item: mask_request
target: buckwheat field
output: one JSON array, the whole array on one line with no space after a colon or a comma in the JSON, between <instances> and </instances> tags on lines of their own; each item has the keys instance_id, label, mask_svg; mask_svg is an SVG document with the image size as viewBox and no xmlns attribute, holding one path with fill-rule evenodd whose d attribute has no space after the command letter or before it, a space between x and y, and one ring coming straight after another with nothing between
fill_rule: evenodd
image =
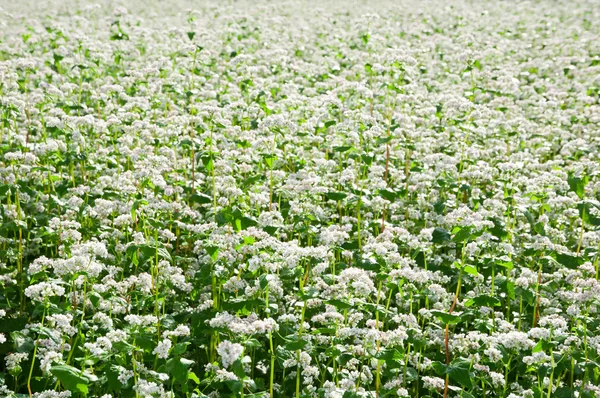
<instances>
[{"instance_id":1,"label":"buckwheat field","mask_svg":"<svg viewBox=\"0 0 600 398\"><path fill-rule=\"evenodd\" d=\"M269 398L450 397L561 398L600 397L600 4L596 1L346 1L200 1L27 1L0 2L0 396L15 398L121 398L196 397Z\"/></svg>"}]
</instances>

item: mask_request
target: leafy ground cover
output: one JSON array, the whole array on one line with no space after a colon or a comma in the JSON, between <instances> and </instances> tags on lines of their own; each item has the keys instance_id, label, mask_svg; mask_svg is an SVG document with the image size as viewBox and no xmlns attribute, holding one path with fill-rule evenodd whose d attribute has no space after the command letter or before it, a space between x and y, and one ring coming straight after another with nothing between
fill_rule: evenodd
<instances>
[{"instance_id":1,"label":"leafy ground cover","mask_svg":"<svg viewBox=\"0 0 600 398\"><path fill-rule=\"evenodd\" d=\"M592 397L600 395L599 273L600 243L600 8L595 1L482 2L456 1L421 4L390 2L228 2L198 3L150 1L94 4L90 2L4 2L0 20L0 395L10 397L341 397Z\"/></svg>"}]
</instances>

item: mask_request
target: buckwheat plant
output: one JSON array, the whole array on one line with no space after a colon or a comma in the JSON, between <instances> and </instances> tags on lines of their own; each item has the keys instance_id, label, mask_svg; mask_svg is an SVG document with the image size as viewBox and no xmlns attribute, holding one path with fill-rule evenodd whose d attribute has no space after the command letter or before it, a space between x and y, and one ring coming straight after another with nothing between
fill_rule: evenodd
<instances>
[{"instance_id":1,"label":"buckwheat plant","mask_svg":"<svg viewBox=\"0 0 600 398\"><path fill-rule=\"evenodd\" d=\"M419 397L588 398L600 396L600 6L596 0L484 1L222 1L20 1L0 3L0 398L93 398L366 398Z\"/></svg>"}]
</instances>

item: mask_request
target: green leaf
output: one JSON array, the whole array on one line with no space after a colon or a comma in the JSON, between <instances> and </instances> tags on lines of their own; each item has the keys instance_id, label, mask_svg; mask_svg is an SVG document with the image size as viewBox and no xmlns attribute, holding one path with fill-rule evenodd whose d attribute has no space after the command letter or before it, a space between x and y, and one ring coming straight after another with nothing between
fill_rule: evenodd
<instances>
[{"instance_id":1,"label":"green leaf","mask_svg":"<svg viewBox=\"0 0 600 398\"><path fill-rule=\"evenodd\" d=\"M0 185L0 197L5 197L9 195L11 195L11 186L7 184L4 184Z\"/></svg>"},{"instance_id":2,"label":"green leaf","mask_svg":"<svg viewBox=\"0 0 600 398\"><path fill-rule=\"evenodd\" d=\"M98 307L101 299L101 296L96 292L94 291L89 293L88 297L93 306L96 308Z\"/></svg>"},{"instance_id":3,"label":"green leaf","mask_svg":"<svg viewBox=\"0 0 600 398\"><path fill-rule=\"evenodd\" d=\"M335 152L345 152L353 148L352 146L337 146L333 148L334 153Z\"/></svg>"},{"instance_id":4,"label":"green leaf","mask_svg":"<svg viewBox=\"0 0 600 398\"><path fill-rule=\"evenodd\" d=\"M508 268L506 269L511 270L514 268L514 264L510 261L497 261L496 264L503 267Z\"/></svg>"},{"instance_id":5,"label":"green leaf","mask_svg":"<svg viewBox=\"0 0 600 398\"><path fill-rule=\"evenodd\" d=\"M468 274L475 276L478 276L479 274L476 267L472 265L466 265L463 267L463 271Z\"/></svg>"},{"instance_id":6,"label":"green leaf","mask_svg":"<svg viewBox=\"0 0 600 398\"><path fill-rule=\"evenodd\" d=\"M195 362L188 359L175 357L168 360L166 364L166 368L168 373L172 377L173 381L182 383L186 383L188 379L188 370L190 366Z\"/></svg>"},{"instance_id":7,"label":"green leaf","mask_svg":"<svg viewBox=\"0 0 600 398\"><path fill-rule=\"evenodd\" d=\"M203 204L207 204L212 203L212 199L210 196L200 193L198 194L194 194L190 195L190 199L189 197L191 203Z\"/></svg>"},{"instance_id":8,"label":"green leaf","mask_svg":"<svg viewBox=\"0 0 600 398\"><path fill-rule=\"evenodd\" d=\"M591 225L598 226L600 225L600 218L592 214L591 209L592 206L600 210L600 205L589 201L585 201L577 205L579 212L580 216L585 224Z\"/></svg>"},{"instance_id":9,"label":"green leaf","mask_svg":"<svg viewBox=\"0 0 600 398\"><path fill-rule=\"evenodd\" d=\"M159 247L157 250L158 254L158 256L167 260L170 262L172 262L172 258L169 252L163 247Z\"/></svg>"},{"instance_id":10,"label":"green leaf","mask_svg":"<svg viewBox=\"0 0 600 398\"><path fill-rule=\"evenodd\" d=\"M29 330L37 332L41 336L43 336L52 339L55 343L60 343L61 341L56 335L53 331L53 330L45 326L37 325L39 326L33 326L29 327Z\"/></svg>"},{"instance_id":11,"label":"green leaf","mask_svg":"<svg viewBox=\"0 0 600 398\"><path fill-rule=\"evenodd\" d=\"M173 348L172 353L175 355L180 355L184 353L187 349L187 347L192 343L188 342L183 342L181 343L177 343Z\"/></svg>"},{"instance_id":12,"label":"green leaf","mask_svg":"<svg viewBox=\"0 0 600 398\"><path fill-rule=\"evenodd\" d=\"M387 350L383 350L376 354L375 358L382 360L388 361L390 360L401 361L403 358L402 354L397 350L395 349L385 349Z\"/></svg>"},{"instance_id":13,"label":"green leaf","mask_svg":"<svg viewBox=\"0 0 600 398\"><path fill-rule=\"evenodd\" d=\"M122 340L114 342L113 344L113 348L117 351L122 353L129 354L137 348L133 345L123 340Z\"/></svg>"},{"instance_id":14,"label":"green leaf","mask_svg":"<svg viewBox=\"0 0 600 398\"><path fill-rule=\"evenodd\" d=\"M269 234L269 235L274 236L278 229L277 227L271 226L264 226L262 229Z\"/></svg>"},{"instance_id":15,"label":"green leaf","mask_svg":"<svg viewBox=\"0 0 600 398\"><path fill-rule=\"evenodd\" d=\"M251 338L245 341L245 346L248 348L257 348L262 347L262 343L255 338Z\"/></svg>"},{"instance_id":16,"label":"green leaf","mask_svg":"<svg viewBox=\"0 0 600 398\"><path fill-rule=\"evenodd\" d=\"M34 343L32 338L26 335L19 331L13 331L10 335L15 346L17 352L24 353L33 351L34 347Z\"/></svg>"},{"instance_id":17,"label":"green leaf","mask_svg":"<svg viewBox=\"0 0 600 398\"><path fill-rule=\"evenodd\" d=\"M195 373L190 371L188 374L188 380L192 380L193 381L197 384L199 385L200 384L200 380L199 379Z\"/></svg>"},{"instance_id":18,"label":"green leaf","mask_svg":"<svg viewBox=\"0 0 600 398\"><path fill-rule=\"evenodd\" d=\"M346 198L347 197L347 193L341 192L326 192L328 193L324 193L324 195L327 199L336 201L340 201Z\"/></svg>"},{"instance_id":19,"label":"green leaf","mask_svg":"<svg viewBox=\"0 0 600 398\"><path fill-rule=\"evenodd\" d=\"M366 154L362 154L361 157L362 161L368 166L372 166L371 165L375 159L375 154L371 155L373 156Z\"/></svg>"},{"instance_id":20,"label":"green leaf","mask_svg":"<svg viewBox=\"0 0 600 398\"><path fill-rule=\"evenodd\" d=\"M263 158L268 167L272 169L275 161L278 158L274 155L268 154L262 154Z\"/></svg>"},{"instance_id":21,"label":"green leaf","mask_svg":"<svg viewBox=\"0 0 600 398\"><path fill-rule=\"evenodd\" d=\"M576 390L568 387L560 387L551 395L555 398L572 398L576 397Z\"/></svg>"},{"instance_id":22,"label":"green leaf","mask_svg":"<svg viewBox=\"0 0 600 398\"><path fill-rule=\"evenodd\" d=\"M88 395L88 391L89 393L87 386L90 380L87 377L83 376L80 370L74 367L67 365L55 365L50 368L50 372L61 382L65 389L72 391L78 391Z\"/></svg>"},{"instance_id":23,"label":"green leaf","mask_svg":"<svg viewBox=\"0 0 600 398\"><path fill-rule=\"evenodd\" d=\"M436 228L435 228L432 234L432 242L438 244L444 243L449 241L451 240L451 236L449 232L446 230L438 227Z\"/></svg>"},{"instance_id":24,"label":"green leaf","mask_svg":"<svg viewBox=\"0 0 600 398\"><path fill-rule=\"evenodd\" d=\"M218 257L219 248L218 247L210 246L204 246L205 249L210 256L213 261L216 261Z\"/></svg>"},{"instance_id":25,"label":"green leaf","mask_svg":"<svg viewBox=\"0 0 600 398\"><path fill-rule=\"evenodd\" d=\"M455 324L459 323L461 319L460 316L454 315L446 312L434 310L429 312L433 315L444 324Z\"/></svg>"},{"instance_id":26,"label":"green leaf","mask_svg":"<svg viewBox=\"0 0 600 398\"><path fill-rule=\"evenodd\" d=\"M497 278L496 282L498 287L500 291L502 291L507 294L507 296L511 299L515 299L515 287L514 283L507 279L503 279L498 280Z\"/></svg>"},{"instance_id":27,"label":"green leaf","mask_svg":"<svg viewBox=\"0 0 600 398\"><path fill-rule=\"evenodd\" d=\"M440 375L445 375L447 371L447 365L443 364L442 362L436 361L434 362L432 362L432 367L437 374Z\"/></svg>"},{"instance_id":28,"label":"green leaf","mask_svg":"<svg viewBox=\"0 0 600 398\"><path fill-rule=\"evenodd\" d=\"M570 175L567 180L569 186L571 191L576 193L579 198L582 199L584 198L584 193L585 187L589 181L589 176L577 177Z\"/></svg>"},{"instance_id":29,"label":"green leaf","mask_svg":"<svg viewBox=\"0 0 600 398\"><path fill-rule=\"evenodd\" d=\"M118 378L122 370L116 365L112 365L105 369L104 374L106 378L109 389L115 391L119 391L123 388L123 384L119 380Z\"/></svg>"},{"instance_id":30,"label":"green leaf","mask_svg":"<svg viewBox=\"0 0 600 398\"><path fill-rule=\"evenodd\" d=\"M285 349L291 351L295 351L299 350L303 348L307 345L308 342L304 340L297 340L289 342L285 345Z\"/></svg>"},{"instance_id":31,"label":"green leaf","mask_svg":"<svg viewBox=\"0 0 600 398\"><path fill-rule=\"evenodd\" d=\"M117 40L128 40L129 38L129 36L123 32L120 31L110 36L110 40L114 41Z\"/></svg>"},{"instance_id":32,"label":"green leaf","mask_svg":"<svg viewBox=\"0 0 600 398\"><path fill-rule=\"evenodd\" d=\"M231 369L236 376L240 379L243 379L245 376L244 366L242 360L243 362L243 358L235 360L231 366Z\"/></svg>"},{"instance_id":33,"label":"green leaf","mask_svg":"<svg viewBox=\"0 0 600 398\"><path fill-rule=\"evenodd\" d=\"M139 261L137 253L137 251L133 251L131 255L131 259L133 264L136 266L140 265L139 264ZM132 246L129 247L133 247L133 244Z\"/></svg>"},{"instance_id":34,"label":"green leaf","mask_svg":"<svg viewBox=\"0 0 600 398\"><path fill-rule=\"evenodd\" d=\"M242 390L242 386L243 388L242 382L238 380L227 380L223 383L237 396Z\"/></svg>"},{"instance_id":35,"label":"green leaf","mask_svg":"<svg viewBox=\"0 0 600 398\"><path fill-rule=\"evenodd\" d=\"M501 305L501 301L497 298L489 295L481 295L474 298L468 299L465 303L465 307L470 307L474 305L492 307Z\"/></svg>"},{"instance_id":36,"label":"green leaf","mask_svg":"<svg viewBox=\"0 0 600 398\"><path fill-rule=\"evenodd\" d=\"M557 262L562 265L566 267L571 269L575 269L579 267L583 262L583 258L564 253L555 253L555 257Z\"/></svg>"},{"instance_id":37,"label":"green leaf","mask_svg":"<svg viewBox=\"0 0 600 398\"><path fill-rule=\"evenodd\" d=\"M390 136L387 136L389 137L379 138L376 141L376 142L378 146L384 144L388 143L394 137Z\"/></svg>"},{"instance_id":38,"label":"green leaf","mask_svg":"<svg viewBox=\"0 0 600 398\"><path fill-rule=\"evenodd\" d=\"M471 237L471 228L469 227L462 227L464 228L460 228L457 232L455 232L453 238L452 236L452 241L456 243L459 243L465 241Z\"/></svg>"},{"instance_id":39,"label":"green leaf","mask_svg":"<svg viewBox=\"0 0 600 398\"><path fill-rule=\"evenodd\" d=\"M532 353L542 352L542 351L546 352L550 352L554 346L554 344L546 340L542 339L540 339L532 349Z\"/></svg>"},{"instance_id":40,"label":"green leaf","mask_svg":"<svg viewBox=\"0 0 600 398\"><path fill-rule=\"evenodd\" d=\"M259 285L261 289L265 289L267 287L268 283L267 275L266 274L262 274L259 278Z\"/></svg>"},{"instance_id":41,"label":"green leaf","mask_svg":"<svg viewBox=\"0 0 600 398\"><path fill-rule=\"evenodd\" d=\"M394 192L390 190L385 189L381 189L380 188L379 193L383 198L392 202L398 197L397 193Z\"/></svg>"},{"instance_id":42,"label":"green leaf","mask_svg":"<svg viewBox=\"0 0 600 398\"><path fill-rule=\"evenodd\" d=\"M453 381L457 382L457 383L466 388L472 388L473 386L471 376L469 371L470 367L470 362L462 360L458 360L450 364L447 369L447 373Z\"/></svg>"},{"instance_id":43,"label":"green leaf","mask_svg":"<svg viewBox=\"0 0 600 398\"><path fill-rule=\"evenodd\" d=\"M218 225L221 226L228 223L233 221L234 217L230 208L226 208L218 212L216 216L216 220Z\"/></svg>"},{"instance_id":44,"label":"green leaf","mask_svg":"<svg viewBox=\"0 0 600 398\"><path fill-rule=\"evenodd\" d=\"M210 172L214 169L213 156L211 155L207 155L209 156L201 156L201 159L202 163L209 173Z\"/></svg>"},{"instance_id":45,"label":"green leaf","mask_svg":"<svg viewBox=\"0 0 600 398\"><path fill-rule=\"evenodd\" d=\"M243 214L240 210L236 208L232 213L233 221L233 225L234 229L238 232L248 229L250 227L258 226L258 222L253 218L247 216Z\"/></svg>"},{"instance_id":46,"label":"green leaf","mask_svg":"<svg viewBox=\"0 0 600 398\"><path fill-rule=\"evenodd\" d=\"M335 306L338 309L347 309L352 308L352 305L344 301L339 300L335 299L332 299L327 301L327 305L328 304Z\"/></svg>"},{"instance_id":47,"label":"green leaf","mask_svg":"<svg viewBox=\"0 0 600 398\"><path fill-rule=\"evenodd\" d=\"M136 220L136 216L137 210L144 206L148 205L148 202L145 200L142 199L134 201L131 211L132 219Z\"/></svg>"}]
</instances>

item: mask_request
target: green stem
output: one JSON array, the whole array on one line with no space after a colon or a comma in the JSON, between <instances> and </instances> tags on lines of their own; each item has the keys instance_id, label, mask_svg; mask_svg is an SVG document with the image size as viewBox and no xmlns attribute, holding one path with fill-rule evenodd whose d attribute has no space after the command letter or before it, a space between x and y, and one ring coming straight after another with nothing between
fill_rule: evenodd
<instances>
[{"instance_id":1,"label":"green stem","mask_svg":"<svg viewBox=\"0 0 600 398\"><path fill-rule=\"evenodd\" d=\"M548 387L547 398L551 398L553 384L554 370L555 364L554 359L554 355L552 350L550 350L550 355L552 370L550 377L549 383Z\"/></svg>"},{"instance_id":2,"label":"green stem","mask_svg":"<svg viewBox=\"0 0 600 398\"><path fill-rule=\"evenodd\" d=\"M35 342L33 355L31 364L27 381L27 387L29 394L30 398L33 396L31 388L31 380L37 353L38 344ZM47 300L44 304L44 309L41 324L43 328L47 309Z\"/></svg>"},{"instance_id":3,"label":"green stem","mask_svg":"<svg viewBox=\"0 0 600 398\"><path fill-rule=\"evenodd\" d=\"M296 356L297 363L296 386L296 398L300 398L300 379L301 373L300 356L301 350L299 349ZM298 342L299 340L300 342L303 331L303 326L305 318L306 303L305 299L304 304L302 310L301 321L298 336Z\"/></svg>"}]
</instances>

